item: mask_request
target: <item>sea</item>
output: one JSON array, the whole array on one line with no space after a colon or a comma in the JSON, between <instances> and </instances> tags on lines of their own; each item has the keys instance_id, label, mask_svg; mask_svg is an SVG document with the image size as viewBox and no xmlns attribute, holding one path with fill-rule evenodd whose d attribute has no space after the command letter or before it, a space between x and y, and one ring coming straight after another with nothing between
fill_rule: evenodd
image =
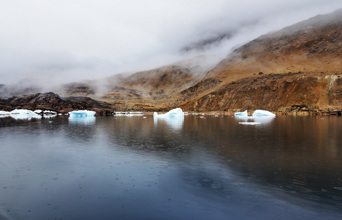
<instances>
[{"instance_id":1,"label":"sea","mask_svg":"<svg viewBox=\"0 0 342 220\"><path fill-rule=\"evenodd\" d=\"M17 120L10 118L0 118L0 220L22 219L39 220L104 219L240 219L342 219L342 117L334 116L312 116L308 117L282 116L259 122L238 119L231 116L200 115L187 115L181 121L163 120L156 120L152 116L111 116L72 120L64 116L26 120Z\"/></svg>"}]
</instances>

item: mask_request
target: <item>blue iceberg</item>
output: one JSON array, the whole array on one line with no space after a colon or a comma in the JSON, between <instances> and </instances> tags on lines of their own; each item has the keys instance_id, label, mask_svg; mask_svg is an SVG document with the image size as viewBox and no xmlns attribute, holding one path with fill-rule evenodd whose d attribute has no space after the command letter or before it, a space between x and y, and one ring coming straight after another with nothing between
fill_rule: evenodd
<instances>
[{"instance_id":1,"label":"blue iceberg","mask_svg":"<svg viewBox=\"0 0 342 220\"><path fill-rule=\"evenodd\" d=\"M69 112L69 123L85 125L90 125L95 124L96 119L95 116L96 112L95 111L81 110L75 110L77 111L73 111Z\"/></svg>"},{"instance_id":2,"label":"blue iceberg","mask_svg":"<svg viewBox=\"0 0 342 220\"><path fill-rule=\"evenodd\" d=\"M234 116L240 118L247 118L251 116L248 116L248 113L246 109L244 112L238 112L234 113Z\"/></svg>"},{"instance_id":3,"label":"blue iceberg","mask_svg":"<svg viewBox=\"0 0 342 220\"><path fill-rule=\"evenodd\" d=\"M77 110L69 112L69 118L81 118L94 117L96 113L95 111L81 110Z\"/></svg>"}]
</instances>

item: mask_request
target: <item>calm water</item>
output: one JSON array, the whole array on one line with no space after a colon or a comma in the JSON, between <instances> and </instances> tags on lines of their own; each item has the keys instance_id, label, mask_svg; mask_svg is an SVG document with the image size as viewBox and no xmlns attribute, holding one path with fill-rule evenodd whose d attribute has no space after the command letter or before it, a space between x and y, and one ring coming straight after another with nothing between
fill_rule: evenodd
<instances>
[{"instance_id":1,"label":"calm water","mask_svg":"<svg viewBox=\"0 0 342 220\"><path fill-rule=\"evenodd\" d=\"M245 125L231 117L212 117L186 116L184 122L179 124L171 124L166 121L154 122L153 117L99 117L92 121L70 121L66 118L61 118L25 121L17 121L9 119L0 119L0 219L32 219L36 220L59 219L252 219L342 219L342 117L278 117L272 121L258 125Z\"/></svg>"}]
</instances>

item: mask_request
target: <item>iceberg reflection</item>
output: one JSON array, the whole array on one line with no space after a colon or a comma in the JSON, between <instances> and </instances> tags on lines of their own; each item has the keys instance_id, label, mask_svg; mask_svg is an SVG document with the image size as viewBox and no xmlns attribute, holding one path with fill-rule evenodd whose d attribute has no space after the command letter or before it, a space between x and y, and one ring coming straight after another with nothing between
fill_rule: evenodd
<instances>
[{"instance_id":1,"label":"iceberg reflection","mask_svg":"<svg viewBox=\"0 0 342 220\"><path fill-rule=\"evenodd\" d=\"M177 109L172 109L172 110L164 114L157 114L155 111L153 116L154 118L154 123L157 124L158 120L164 121L168 126L175 130L179 130L182 129L184 121L184 113L181 108L175 108Z\"/></svg>"}]
</instances>

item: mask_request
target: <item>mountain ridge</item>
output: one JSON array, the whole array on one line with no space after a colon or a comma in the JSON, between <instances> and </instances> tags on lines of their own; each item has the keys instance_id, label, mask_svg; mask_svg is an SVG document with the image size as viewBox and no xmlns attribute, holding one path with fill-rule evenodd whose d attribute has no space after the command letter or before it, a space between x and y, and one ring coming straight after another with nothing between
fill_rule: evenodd
<instances>
[{"instance_id":1,"label":"mountain ridge","mask_svg":"<svg viewBox=\"0 0 342 220\"><path fill-rule=\"evenodd\" d=\"M177 107L190 111L237 111L249 109L265 108L272 111L287 114L335 114L342 111L342 8L332 13L317 16L273 32L261 36L237 48L224 59L215 65L205 65L206 57L200 57L191 61L184 61L150 70L137 72L127 75L116 75L104 79L101 84L99 80L65 85L58 93L64 96L85 96L109 103L116 110L164 111ZM6 86L0 86L3 91Z\"/></svg>"}]
</instances>

